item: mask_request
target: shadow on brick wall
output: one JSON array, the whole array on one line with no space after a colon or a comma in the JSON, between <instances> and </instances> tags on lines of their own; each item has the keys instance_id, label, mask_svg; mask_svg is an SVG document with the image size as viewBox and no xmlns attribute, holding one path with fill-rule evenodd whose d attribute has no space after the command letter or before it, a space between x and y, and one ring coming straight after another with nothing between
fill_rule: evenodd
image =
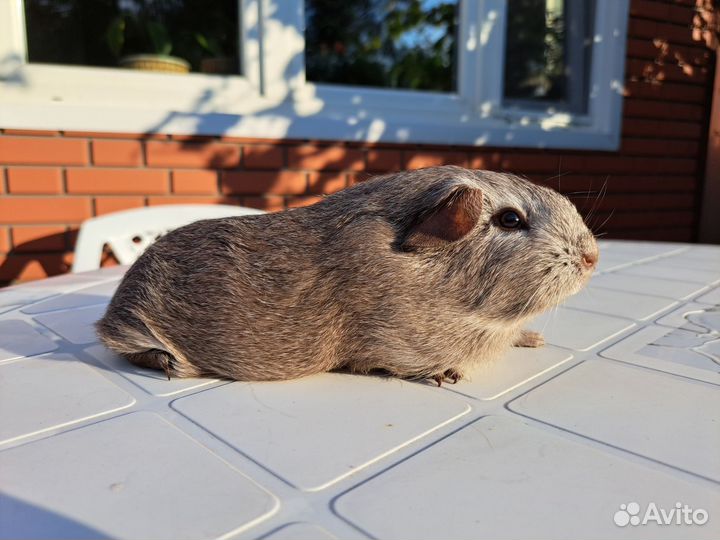
<instances>
[{"instance_id":1,"label":"shadow on brick wall","mask_svg":"<svg viewBox=\"0 0 720 540\"><path fill-rule=\"evenodd\" d=\"M62 274L69 271L72 263L72 251L68 248L68 244L75 235L72 230L60 233L52 234L36 238L16 244L8 252L0 265L0 286L9 285L16 281L27 281Z\"/></svg>"},{"instance_id":2,"label":"shadow on brick wall","mask_svg":"<svg viewBox=\"0 0 720 540\"><path fill-rule=\"evenodd\" d=\"M14 241L0 260L0 287L60 275L71 271L74 251L78 234L78 228L68 228L62 232L40 235L24 241ZM104 245L100 260L100 267L109 267L119 264L108 245ZM227 196L212 197L212 203L238 206L243 201L237 197ZM185 200L180 197L174 197L171 203L178 204L195 204L195 200ZM280 208L265 208L269 211L277 210Z\"/></svg>"}]
</instances>

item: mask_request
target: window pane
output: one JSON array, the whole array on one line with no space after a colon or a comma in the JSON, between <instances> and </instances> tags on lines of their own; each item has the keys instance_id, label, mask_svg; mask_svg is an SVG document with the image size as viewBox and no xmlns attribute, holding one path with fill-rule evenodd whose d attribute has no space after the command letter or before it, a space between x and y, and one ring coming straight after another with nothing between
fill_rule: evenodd
<instances>
[{"instance_id":1,"label":"window pane","mask_svg":"<svg viewBox=\"0 0 720 540\"><path fill-rule=\"evenodd\" d=\"M456 41L458 8L456 0L305 0L306 40L305 60L307 80L315 82L378 87L450 92L456 90Z\"/></svg>"},{"instance_id":2,"label":"window pane","mask_svg":"<svg viewBox=\"0 0 720 540\"><path fill-rule=\"evenodd\" d=\"M522 100L524 105L531 105L534 101L539 106L546 105L550 102L575 111L585 111L586 104L587 75L592 43L592 14L593 2L588 0L509 0L507 25L504 88L505 100Z\"/></svg>"},{"instance_id":3,"label":"window pane","mask_svg":"<svg viewBox=\"0 0 720 540\"><path fill-rule=\"evenodd\" d=\"M238 0L24 0L29 62L147 69L165 71L188 71L214 73L239 73Z\"/></svg>"}]
</instances>

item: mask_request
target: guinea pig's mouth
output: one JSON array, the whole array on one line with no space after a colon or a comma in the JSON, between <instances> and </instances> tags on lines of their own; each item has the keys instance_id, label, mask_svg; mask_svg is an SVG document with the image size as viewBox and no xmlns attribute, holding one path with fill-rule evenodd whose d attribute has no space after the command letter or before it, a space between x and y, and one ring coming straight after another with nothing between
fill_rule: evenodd
<instances>
[{"instance_id":1,"label":"guinea pig's mouth","mask_svg":"<svg viewBox=\"0 0 720 540\"><path fill-rule=\"evenodd\" d=\"M577 273L573 273L572 279L568 280L563 283L558 283L555 289L555 295L541 311L553 308L565 302L570 297L580 292L588 284L593 273L593 270Z\"/></svg>"},{"instance_id":2,"label":"guinea pig's mouth","mask_svg":"<svg viewBox=\"0 0 720 540\"><path fill-rule=\"evenodd\" d=\"M561 266L555 267L556 271L552 272L541 280L539 286L534 289L511 310L509 319L516 318L518 313L523 317L533 317L561 305L570 297L580 292L589 282L596 268L596 255L595 259L588 264L584 264L581 257L578 262L567 261Z\"/></svg>"}]
</instances>

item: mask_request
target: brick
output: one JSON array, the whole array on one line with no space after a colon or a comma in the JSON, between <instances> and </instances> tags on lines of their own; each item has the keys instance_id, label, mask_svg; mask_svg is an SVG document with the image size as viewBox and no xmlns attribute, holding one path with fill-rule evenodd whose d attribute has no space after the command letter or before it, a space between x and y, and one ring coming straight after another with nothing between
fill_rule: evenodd
<instances>
[{"instance_id":1,"label":"brick","mask_svg":"<svg viewBox=\"0 0 720 540\"><path fill-rule=\"evenodd\" d=\"M459 152L444 152L440 151L432 152L427 151L423 152L405 152L405 169L415 169L455 164L453 165L467 166L467 154Z\"/></svg>"},{"instance_id":2,"label":"brick","mask_svg":"<svg viewBox=\"0 0 720 540\"><path fill-rule=\"evenodd\" d=\"M172 191L177 194L218 194L218 175L216 171L210 170L177 170L172 172Z\"/></svg>"},{"instance_id":3,"label":"brick","mask_svg":"<svg viewBox=\"0 0 720 540\"><path fill-rule=\"evenodd\" d=\"M707 77L707 68L698 66L694 66L690 64L678 65L674 59L669 59L665 62L661 63L654 61L635 59L628 59L626 62L626 71L627 75L630 80L649 80L663 82L667 81L701 85L705 84Z\"/></svg>"},{"instance_id":4,"label":"brick","mask_svg":"<svg viewBox=\"0 0 720 540\"><path fill-rule=\"evenodd\" d=\"M630 38L627 42L627 56L630 58L638 58L651 61L663 61L667 63L673 62L698 66L708 66L711 59L711 53L709 49L702 49L694 47L688 47L671 43L659 38L651 39L636 39Z\"/></svg>"},{"instance_id":5,"label":"brick","mask_svg":"<svg viewBox=\"0 0 720 540\"><path fill-rule=\"evenodd\" d=\"M691 176L661 176L657 175L643 176L633 174L628 176L609 175L581 175L568 174L561 177L532 179L538 183L556 189L564 193L569 193L581 191L589 191L593 193L581 195L583 205L591 206L593 201L599 196L600 189L607 184L607 193L629 193L678 192L692 192L697 184L696 179Z\"/></svg>"},{"instance_id":6,"label":"brick","mask_svg":"<svg viewBox=\"0 0 720 540\"><path fill-rule=\"evenodd\" d=\"M341 146L324 146L304 145L288 148L288 163L290 168L310 170L354 170L356 171L364 169L364 159L362 150L355 148L348 148Z\"/></svg>"},{"instance_id":7,"label":"brick","mask_svg":"<svg viewBox=\"0 0 720 540\"><path fill-rule=\"evenodd\" d=\"M121 263L117 260L112 252L104 253L101 259L101 263L100 264L101 268L105 268L117 266Z\"/></svg>"},{"instance_id":8,"label":"brick","mask_svg":"<svg viewBox=\"0 0 720 540\"><path fill-rule=\"evenodd\" d=\"M642 212L614 212L604 227L609 230L615 230L636 227L690 227L694 225L696 217L694 211L664 211ZM609 212L597 215L592 219L598 223L602 223L610 214Z\"/></svg>"},{"instance_id":9,"label":"brick","mask_svg":"<svg viewBox=\"0 0 720 540\"><path fill-rule=\"evenodd\" d=\"M682 122L672 121L660 121L641 119L627 118L623 120L622 132L623 136L660 137L699 139L702 135L703 127L701 123Z\"/></svg>"},{"instance_id":10,"label":"brick","mask_svg":"<svg viewBox=\"0 0 720 540\"><path fill-rule=\"evenodd\" d=\"M323 197L317 196L303 196L299 197L288 197L286 203L288 208L296 208L308 206L319 202L323 200Z\"/></svg>"},{"instance_id":11,"label":"brick","mask_svg":"<svg viewBox=\"0 0 720 540\"><path fill-rule=\"evenodd\" d=\"M648 162L634 157L619 156L613 153L603 155L580 155L564 156L562 160L562 172L596 174L625 174L629 175L639 173L647 172Z\"/></svg>"},{"instance_id":12,"label":"brick","mask_svg":"<svg viewBox=\"0 0 720 540\"><path fill-rule=\"evenodd\" d=\"M89 198L81 197L5 197L0 199L0 223L9 224L34 224L57 223L78 223L91 217L91 206Z\"/></svg>"},{"instance_id":13,"label":"brick","mask_svg":"<svg viewBox=\"0 0 720 540\"><path fill-rule=\"evenodd\" d=\"M659 210L663 209L670 210L688 210L693 208L694 204L694 197L692 193L675 193L663 194L651 193L629 194L624 193L619 195L607 194L592 204L587 204L588 210L592 207L599 211L624 211L631 210L642 211ZM571 198L574 202L582 204L587 200L585 196L576 196Z\"/></svg>"},{"instance_id":14,"label":"brick","mask_svg":"<svg viewBox=\"0 0 720 540\"><path fill-rule=\"evenodd\" d=\"M124 139L147 140L168 140L170 135L164 134L142 133L118 132L105 132L83 131L64 131L63 134L66 137L73 138L82 137L80 138L107 139Z\"/></svg>"},{"instance_id":15,"label":"brick","mask_svg":"<svg viewBox=\"0 0 720 540\"><path fill-rule=\"evenodd\" d=\"M8 182L8 189L11 194L59 194L63 192L62 177L62 170L57 168L24 167L22 168L10 167L7 172Z\"/></svg>"},{"instance_id":16,"label":"brick","mask_svg":"<svg viewBox=\"0 0 720 540\"><path fill-rule=\"evenodd\" d=\"M138 141L110 140L94 140L92 143L92 153L94 166L104 166L133 167L142 165L143 161L142 144Z\"/></svg>"},{"instance_id":17,"label":"brick","mask_svg":"<svg viewBox=\"0 0 720 540\"><path fill-rule=\"evenodd\" d=\"M71 253L53 253L51 254L9 254L4 258L0 256L0 281L31 281L65 273L70 270Z\"/></svg>"},{"instance_id":18,"label":"brick","mask_svg":"<svg viewBox=\"0 0 720 540\"><path fill-rule=\"evenodd\" d=\"M670 120L693 121L703 121L705 113L705 107L700 105L665 102L650 100L629 98L624 101L624 118L635 117Z\"/></svg>"},{"instance_id":19,"label":"brick","mask_svg":"<svg viewBox=\"0 0 720 540\"><path fill-rule=\"evenodd\" d=\"M204 135L182 134L170 134L169 137L170 139L175 141L190 142L200 142L205 143L214 141L217 137L210 135Z\"/></svg>"},{"instance_id":20,"label":"brick","mask_svg":"<svg viewBox=\"0 0 720 540\"><path fill-rule=\"evenodd\" d=\"M302 139L283 138L281 139L269 139L266 137L241 137L220 135L218 139L222 142L238 143L243 145L250 144L280 144L287 145L292 144L296 145L303 144L308 144L308 140Z\"/></svg>"},{"instance_id":21,"label":"brick","mask_svg":"<svg viewBox=\"0 0 720 540\"><path fill-rule=\"evenodd\" d=\"M77 239L79 232L79 227L68 227L66 232L67 244L69 249L74 249Z\"/></svg>"},{"instance_id":22,"label":"brick","mask_svg":"<svg viewBox=\"0 0 720 540\"><path fill-rule=\"evenodd\" d=\"M628 30L628 36L634 38L665 39L671 42L689 46L696 46L700 47L703 45L693 41L692 30L689 24L682 25L652 21L631 17L629 21Z\"/></svg>"},{"instance_id":23,"label":"brick","mask_svg":"<svg viewBox=\"0 0 720 540\"><path fill-rule=\"evenodd\" d=\"M632 97L654 99L673 102L687 102L704 105L706 91L703 86L674 83L655 83L644 81L627 81L625 85L624 95L627 97Z\"/></svg>"},{"instance_id":24,"label":"brick","mask_svg":"<svg viewBox=\"0 0 720 540\"><path fill-rule=\"evenodd\" d=\"M66 228L62 226L16 226L11 229L11 236L14 251L21 252L35 252L64 251L67 249L66 242Z\"/></svg>"},{"instance_id":25,"label":"brick","mask_svg":"<svg viewBox=\"0 0 720 540\"><path fill-rule=\"evenodd\" d=\"M151 141L146 143L146 157L148 166L155 167L194 168L232 168L240 165L240 147L234 144L210 142L206 143L186 142L163 142Z\"/></svg>"},{"instance_id":26,"label":"brick","mask_svg":"<svg viewBox=\"0 0 720 540\"><path fill-rule=\"evenodd\" d=\"M694 241L694 233L692 228L687 227L670 229L665 228L649 229L640 230L636 229L616 231L609 231L606 238L610 239L640 240L649 241L658 240L663 241L686 242L690 242Z\"/></svg>"},{"instance_id":27,"label":"brick","mask_svg":"<svg viewBox=\"0 0 720 540\"><path fill-rule=\"evenodd\" d=\"M257 196L259 197L243 197L242 201L242 205L247 207L260 209L269 212L281 211L285 209L284 198L280 196L267 196L263 197Z\"/></svg>"},{"instance_id":28,"label":"brick","mask_svg":"<svg viewBox=\"0 0 720 540\"><path fill-rule=\"evenodd\" d=\"M67 187L68 193L77 194L163 194L168 192L168 176L166 171L145 169L112 169L87 168L83 169L67 169Z\"/></svg>"},{"instance_id":29,"label":"brick","mask_svg":"<svg viewBox=\"0 0 720 540\"><path fill-rule=\"evenodd\" d=\"M127 197L95 197L95 212L97 216L103 215L111 213L145 206L145 198L140 196L131 196Z\"/></svg>"},{"instance_id":30,"label":"brick","mask_svg":"<svg viewBox=\"0 0 720 540\"><path fill-rule=\"evenodd\" d=\"M608 181L616 186L614 191L632 192L653 192L690 191L694 190L697 184L697 179L692 176L662 176L656 175L644 176L634 175L628 178L620 177L610 178ZM606 176L594 179L593 186L601 186ZM565 178L563 178L563 186L565 183Z\"/></svg>"},{"instance_id":31,"label":"brick","mask_svg":"<svg viewBox=\"0 0 720 540\"><path fill-rule=\"evenodd\" d=\"M710 49L706 47L701 48L684 46L675 44L668 44L665 50L670 60L678 63L698 66L703 67L711 66L713 57ZM661 40L653 40L654 45L660 44Z\"/></svg>"},{"instance_id":32,"label":"brick","mask_svg":"<svg viewBox=\"0 0 720 540\"><path fill-rule=\"evenodd\" d=\"M402 170L402 156L400 150L373 149L369 149L366 156L367 162L367 169L371 171L384 172L392 172Z\"/></svg>"},{"instance_id":33,"label":"brick","mask_svg":"<svg viewBox=\"0 0 720 540\"><path fill-rule=\"evenodd\" d=\"M639 16L645 18L650 18L662 20L667 20L669 13L669 5L647 0L631 0L630 5L630 16Z\"/></svg>"},{"instance_id":34,"label":"brick","mask_svg":"<svg viewBox=\"0 0 720 540\"><path fill-rule=\"evenodd\" d=\"M668 53L670 46L666 41L657 39L656 40L632 38L628 38L626 48L627 46L626 55L631 58L641 58L647 60L654 60L665 57Z\"/></svg>"},{"instance_id":35,"label":"brick","mask_svg":"<svg viewBox=\"0 0 720 540\"><path fill-rule=\"evenodd\" d=\"M695 174L699 164L697 159L668 158L664 159L658 158L641 160L641 165L638 172L649 174L654 173L659 174L678 175Z\"/></svg>"},{"instance_id":36,"label":"brick","mask_svg":"<svg viewBox=\"0 0 720 540\"><path fill-rule=\"evenodd\" d=\"M315 194L330 194L341 190L347 187L347 181L346 174L342 173L323 173L313 172L308 175L309 181L309 192Z\"/></svg>"},{"instance_id":37,"label":"brick","mask_svg":"<svg viewBox=\"0 0 720 540\"><path fill-rule=\"evenodd\" d=\"M44 130L22 129L6 129L2 131L5 135L28 136L36 136L49 137L61 135L59 131Z\"/></svg>"},{"instance_id":38,"label":"brick","mask_svg":"<svg viewBox=\"0 0 720 540\"><path fill-rule=\"evenodd\" d=\"M10 245L9 228L4 226L0 226L0 253L6 253L10 251Z\"/></svg>"},{"instance_id":39,"label":"brick","mask_svg":"<svg viewBox=\"0 0 720 540\"><path fill-rule=\"evenodd\" d=\"M86 140L80 140L48 137L44 138L22 137L10 137L2 136L0 140L0 163L24 165L86 165L88 161L88 146Z\"/></svg>"},{"instance_id":40,"label":"brick","mask_svg":"<svg viewBox=\"0 0 720 540\"><path fill-rule=\"evenodd\" d=\"M237 200L231 198L218 196L157 196L153 197L148 197L148 205L153 206L159 205L178 204L237 204Z\"/></svg>"},{"instance_id":41,"label":"brick","mask_svg":"<svg viewBox=\"0 0 720 540\"><path fill-rule=\"evenodd\" d=\"M679 6L671 5L669 6L668 20L680 24L691 25L693 22L693 17L696 12L697 0L691 0L687 6L677 5Z\"/></svg>"},{"instance_id":42,"label":"brick","mask_svg":"<svg viewBox=\"0 0 720 540\"><path fill-rule=\"evenodd\" d=\"M257 169L279 169L285 166L285 147L280 145L266 144L258 144L256 145L247 145L243 146L243 163L246 168Z\"/></svg>"},{"instance_id":43,"label":"brick","mask_svg":"<svg viewBox=\"0 0 720 540\"><path fill-rule=\"evenodd\" d=\"M493 152L489 153L485 153L470 155L469 168L485 170L499 170L501 167L502 156L500 152Z\"/></svg>"},{"instance_id":44,"label":"brick","mask_svg":"<svg viewBox=\"0 0 720 540\"><path fill-rule=\"evenodd\" d=\"M221 174L221 188L223 194L249 194L253 195L272 194L304 194L306 189L306 173L291 171L265 172L257 171L226 171Z\"/></svg>"},{"instance_id":45,"label":"brick","mask_svg":"<svg viewBox=\"0 0 720 540\"><path fill-rule=\"evenodd\" d=\"M698 155L699 145L697 141L689 140L672 140L654 139L624 138L621 144L620 153L626 155L645 155L665 157L673 156L682 157L694 157Z\"/></svg>"},{"instance_id":46,"label":"brick","mask_svg":"<svg viewBox=\"0 0 720 540\"><path fill-rule=\"evenodd\" d=\"M504 153L500 165L501 169L506 171L519 173L532 172L536 172L557 173L561 162L558 156L542 154L522 154Z\"/></svg>"}]
</instances>

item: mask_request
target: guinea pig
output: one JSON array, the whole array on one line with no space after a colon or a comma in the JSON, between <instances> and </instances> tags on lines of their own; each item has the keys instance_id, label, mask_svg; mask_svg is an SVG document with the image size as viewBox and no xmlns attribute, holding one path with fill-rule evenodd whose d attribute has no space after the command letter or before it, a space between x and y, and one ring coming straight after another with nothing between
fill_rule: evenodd
<instances>
[{"instance_id":1,"label":"guinea pig","mask_svg":"<svg viewBox=\"0 0 720 540\"><path fill-rule=\"evenodd\" d=\"M309 207L270 214L203 220L172 231L151 245L128 270L96 329L101 342L136 365L164 370L169 377L214 377L246 381L286 380L338 369L362 374L377 370L402 378L458 381L472 364L489 361L510 346L542 346L542 335L522 329L523 322L582 289L598 263L598 245L572 203L561 194L512 175L447 166L380 176L334 194Z\"/></svg>"}]
</instances>

